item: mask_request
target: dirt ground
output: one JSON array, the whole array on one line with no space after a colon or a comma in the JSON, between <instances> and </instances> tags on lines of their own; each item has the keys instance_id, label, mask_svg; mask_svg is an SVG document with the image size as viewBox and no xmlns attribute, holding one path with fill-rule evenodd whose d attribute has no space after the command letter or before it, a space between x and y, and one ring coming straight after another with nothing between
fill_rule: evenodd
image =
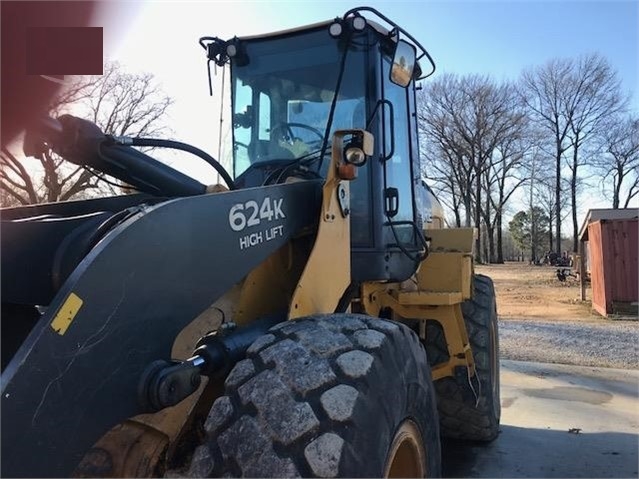
<instances>
[{"instance_id":1,"label":"dirt ground","mask_svg":"<svg viewBox=\"0 0 639 479\"><path fill-rule=\"evenodd\" d=\"M524 263L509 262L502 265L479 265L475 268L477 273L488 275L493 279L496 288L498 312L501 319L573 320L585 320L589 321L604 320L597 312L591 309L591 292L588 284L586 291L586 301L580 301L580 288L578 278L570 277L564 282L559 281L556 274L556 268L548 266L531 266Z\"/></svg>"}]
</instances>

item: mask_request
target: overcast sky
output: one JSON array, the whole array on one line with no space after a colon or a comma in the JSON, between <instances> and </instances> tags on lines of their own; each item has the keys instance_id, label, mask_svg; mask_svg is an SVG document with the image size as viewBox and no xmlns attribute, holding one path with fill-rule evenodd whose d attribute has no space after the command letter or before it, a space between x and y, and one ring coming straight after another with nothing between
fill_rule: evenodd
<instances>
[{"instance_id":1,"label":"overcast sky","mask_svg":"<svg viewBox=\"0 0 639 479\"><path fill-rule=\"evenodd\" d=\"M618 72L624 90L632 95L631 108L639 113L639 101L637 97L639 44L638 26L639 1L458 1L395 1L368 1L365 5L373 6L405 28L427 48L436 61L439 72L491 74L495 79L515 79L524 68L541 64L554 57L572 57L593 52L602 53ZM102 16L95 22L105 26L105 55L124 64L127 70L153 72L175 102L169 122L176 138L193 144L215 154L218 146L213 133L219 123L216 100L208 96L205 54L196 41L202 36L218 36L222 38L271 32L334 18L360 3L339 1L244 1L169 2L153 1L120 3L117 9L110 9L111 20ZM202 167L197 173L202 181L213 181L205 166L194 163Z\"/></svg>"}]
</instances>

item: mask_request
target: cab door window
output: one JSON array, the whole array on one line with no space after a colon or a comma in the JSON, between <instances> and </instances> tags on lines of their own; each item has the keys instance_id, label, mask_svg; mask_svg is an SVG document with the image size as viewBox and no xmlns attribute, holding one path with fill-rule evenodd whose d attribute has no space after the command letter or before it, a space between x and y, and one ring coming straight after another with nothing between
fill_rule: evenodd
<instances>
[{"instance_id":1,"label":"cab door window","mask_svg":"<svg viewBox=\"0 0 639 479\"><path fill-rule=\"evenodd\" d=\"M392 122L393 126L391 130L391 108L384 108L384 153L389 154L392 150L392 156L384 162L385 184L386 189L396 189L398 193L397 202L397 213L389 219L394 222L414 222L414 216L411 163L407 89L397 85L390 81L391 58L384 56L382 61L383 89L384 98L392 104ZM392 231L385 233L389 242L396 243L395 234L401 242L414 243L413 228L410 224L401 224L394 226L395 232Z\"/></svg>"}]
</instances>

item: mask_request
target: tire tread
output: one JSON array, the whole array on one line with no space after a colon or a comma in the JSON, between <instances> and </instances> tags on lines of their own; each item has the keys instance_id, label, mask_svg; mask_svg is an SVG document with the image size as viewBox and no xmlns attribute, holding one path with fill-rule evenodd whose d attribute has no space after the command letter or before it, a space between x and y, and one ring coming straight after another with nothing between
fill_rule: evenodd
<instances>
[{"instance_id":1,"label":"tire tread","mask_svg":"<svg viewBox=\"0 0 639 479\"><path fill-rule=\"evenodd\" d=\"M225 418L207 418L208 439L197 451L198 473L217 476L274 477L319 476L352 477L357 470L343 456L360 457L368 444L348 444L349 434L363 423L369 423L368 429L378 427L374 421L362 421L362 411L379 410L379 414L392 416L397 405L380 399L390 392L377 380L382 370L401 371L409 354L414 354L417 374L429 385L424 403L432 408L431 428L425 432L424 443L433 448L428 467L437 474L440 470L438 421L430 372L421 342L410 329L398 323L361 315L345 314L338 317L318 315L278 325L269 331L268 346L249 349L245 360L238 364L242 374L232 371L229 376L240 380L227 380L225 394L216 400L210 414L225 413ZM362 457L363 467L372 467L380 457ZM401 361L388 351L403 351ZM378 434L395 434L389 429ZM203 471L201 465L208 465L211 470ZM393 399L398 392L391 391ZM329 403L333 409L326 411Z\"/></svg>"},{"instance_id":2,"label":"tire tread","mask_svg":"<svg viewBox=\"0 0 639 479\"><path fill-rule=\"evenodd\" d=\"M499 395L493 398L491 378L491 336L490 332L491 322L496 320L495 292L492 280L485 275L474 275L474 294L472 299L462 303L462 311L474 357L477 375L480 384L473 380L475 392L471 389L467 377L446 377L434 382L437 398L440 421L440 429L442 437L457 439L486 442L494 440L499 433L500 407L497 405L497 415L493 408L493 401L499 402ZM428 351L443 347L430 342L427 346ZM475 393L479 394L479 401L476 400ZM432 341L442 341L437 337ZM495 333L498 335L497 328L495 323ZM496 343L498 356L498 337Z\"/></svg>"}]
</instances>

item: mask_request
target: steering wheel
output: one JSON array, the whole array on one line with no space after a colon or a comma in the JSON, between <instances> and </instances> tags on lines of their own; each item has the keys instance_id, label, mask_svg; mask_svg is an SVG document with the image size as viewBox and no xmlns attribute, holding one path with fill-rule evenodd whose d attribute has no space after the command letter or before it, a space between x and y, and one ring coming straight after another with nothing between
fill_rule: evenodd
<instances>
[{"instance_id":1,"label":"steering wheel","mask_svg":"<svg viewBox=\"0 0 639 479\"><path fill-rule=\"evenodd\" d=\"M299 138L293 134L292 128L299 128L307 130L313 133L318 136L318 140L320 143L324 141L324 133L312 126L300 123L290 122L281 122L276 125L271 129L271 133L284 139L288 139L292 141ZM278 134L281 130L281 132L278 136Z\"/></svg>"}]
</instances>

